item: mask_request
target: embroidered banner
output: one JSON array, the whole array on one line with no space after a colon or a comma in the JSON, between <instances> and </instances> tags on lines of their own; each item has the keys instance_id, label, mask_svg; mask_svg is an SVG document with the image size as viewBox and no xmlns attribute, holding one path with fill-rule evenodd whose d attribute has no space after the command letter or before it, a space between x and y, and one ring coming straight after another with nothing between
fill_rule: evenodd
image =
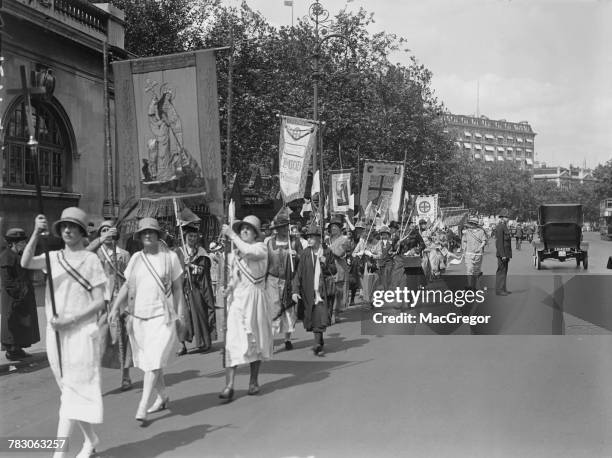
<instances>
[{"instance_id":1,"label":"embroidered banner","mask_svg":"<svg viewBox=\"0 0 612 458\"><path fill-rule=\"evenodd\" d=\"M351 171L341 171L339 172L332 172L330 175L331 184L330 188L331 192L331 211L345 213L352 209L350 200L351 180Z\"/></svg>"},{"instance_id":2,"label":"embroidered banner","mask_svg":"<svg viewBox=\"0 0 612 458\"><path fill-rule=\"evenodd\" d=\"M317 127L307 120L299 118L287 117L282 116L279 144L279 166L280 188L282 197L284 202L289 202L304 196L307 174L311 159L316 143L316 131Z\"/></svg>"},{"instance_id":3,"label":"embroidered banner","mask_svg":"<svg viewBox=\"0 0 612 458\"><path fill-rule=\"evenodd\" d=\"M213 215L223 216L223 197L215 54L212 50L113 62L115 90L119 181L119 196L122 201L134 198L155 197L206 191L206 200Z\"/></svg>"},{"instance_id":4,"label":"embroidered banner","mask_svg":"<svg viewBox=\"0 0 612 458\"><path fill-rule=\"evenodd\" d=\"M429 222L433 222L437 219L438 211L438 195L437 194L433 195L420 195L416 197L416 204L415 204L419 219L424 219Z\"/></svg>"},{"instance_id":5,"label":"embroidered banner","mask_svg":"<svg viewBox=\"0 0 612 458\"><path fill-rule=\"evenodd\" d=\"M399 162L383 161L366 161L364 165L363 174L363 180L360 198L360 205L363 207L372 201L372 207L384 215L388 209L390 221L399 221L399 214L402 196L402 192L404 173L404 168L403 163Z\"/></svg>"}]
</instances>

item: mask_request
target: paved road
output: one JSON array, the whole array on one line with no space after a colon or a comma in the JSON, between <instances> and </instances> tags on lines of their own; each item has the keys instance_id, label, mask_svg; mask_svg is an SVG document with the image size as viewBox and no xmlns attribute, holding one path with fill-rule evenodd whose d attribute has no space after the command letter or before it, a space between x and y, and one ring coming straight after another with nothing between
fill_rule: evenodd
<instances>
[{"instance_id":1,"label":"paved road","mask_svg":"<svg viewBox=\"0 0 612 458\"><path fill-rule=\"evenodd\" d=\"M117 392L118 372L103 370L105 423L99 427L103 457L341 457L345 456L482 457L612 457L610 430L612 414L612 338L605 328L598 328L599 335L574 335L554 336L532 335L470 336L467 325L455 330L453 335L362 336L360 310L349 311L345 322L328 329L326 357L317 359L310 351L310 336L300 329L295 336L295 350L276 352L274 360L262 365L262 393L255 397L245 395L249 376L243 368L237 380L237 397L230 405L221 404L217 396L224 383L218 352L204 355L189 355L175 360L168 369L167 380L172 401L169 410L155 415L149 428L139 428L133 419L140 394L140 381L131 392ZM30 371L1 376L2 436L53 436L59 402L58 390L48 368L39 365ZM562 269L576 270L568 264L552 267L554 274L536 273L530 265L527 249L514 257L510 273L525 273L520 266L529 266L534 284L547 282ZM564 310L556 310L564 326L579 319ZM493 253L487 253L485 271L494 265ZM608 259L604 252L591 257L593 267L597 256ZM457 265L448 273L461 273L463 267ZM612 244L598 246L598 251L612 248ZM588 309L586 296L581 305ZM142 379L134 370L135 380Z\"/></svg>"}]
</instances>

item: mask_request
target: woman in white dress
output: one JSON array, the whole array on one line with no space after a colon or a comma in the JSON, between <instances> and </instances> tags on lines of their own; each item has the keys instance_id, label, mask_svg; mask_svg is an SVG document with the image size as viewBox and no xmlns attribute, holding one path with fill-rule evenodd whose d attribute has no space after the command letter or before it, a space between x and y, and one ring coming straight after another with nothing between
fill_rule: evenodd
<instances>
[{"instance_id":1,"label":"woman in white dress","mask_svg":"<svg viewBox=\"0 0 612 458\"><path fill-rule=\"evenodd\" d=\"M165 391L163 368L167 366L170 357L178 343L176 328L178 318L180 326L184 324L183 279L183 270L177 255L160 242L161 230L156 218L142 218L134 237L140 239L144 248L132 256L125 271L126 282L120 291L111 314L114 320L118 317L119 309L124 306L127 299L127 327L133 354L134 366L144 371L143 391L136 415L136 420L143 426L147 426L147 414L166 409L170 400ZM153 389L157 395L153 405L147 410Z\"/></svg>"},{"instance_id":2,"label":"woman in white dress","mask_svg":"<svg viewBox=\"0 0 612 458\"><path fill-rule=\"evenodd\" d=\"M52 228L55 235L62 238L65 244L65 249L49 253L57 316L53 315L50 292L48 287L46 293L47 339L46 346L49 363L61 391L61 400L57 437L69 438L76 422L82 430L85 439L83 447L77 457L82 458L92 456L99 441L92 424L103 423L103 409L100 374L100 337L97 322L97 315L104 307L104 292L106 276L98 257L85 249L84 241L87 235L87 214L79 208L71 207L63 211L60 220L54 223ZM24 251L21 262L23 267L29 269L46 269L45 255L34 256L40 233L47 230L47 220L42 214L35 218L35 229L29 242ZM66 452L56 451L53 457L64 457ZM56 333L59 333L60 353L57 346Z\"/></svg>"},{"instance_id":3,"label":"woman in white dress","mask_svg":"<svg viewBox=\"0 0 612 458\"><path fill-rule=\"evenodd\" d=\"M268 309L265 291L265 282L268 260L267 246L257 240L261 238L260 221L256 216L246 216L244 220L235 222L232 227L223 224L222 233L230 238L236 248L231 259L231 279L226 291L228 312L225 351L226 373L226 386L219 396L223 399L232 400L234 393L234 380L237 365L250 363L250 378L248 394L253 396L259 392L258 375L262 360L270 359L273 351L273 340L271 316Z\"/></svg>"}]
</instances>

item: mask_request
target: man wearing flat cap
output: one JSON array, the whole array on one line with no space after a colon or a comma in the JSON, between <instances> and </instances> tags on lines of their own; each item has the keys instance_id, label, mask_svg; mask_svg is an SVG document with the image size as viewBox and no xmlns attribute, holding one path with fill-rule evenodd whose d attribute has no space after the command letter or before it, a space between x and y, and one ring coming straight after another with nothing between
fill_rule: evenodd
<instances>
[{"instance_id":1,"label":"man wearing flat cap","mask_svg":"<svg viewBox=\"0 0 612 458\"><path fill-rule=\"evenodd\" d=\"M20 258L27 241L27 236L24 230L19 228L12 228L7 231L5 238L7 245L0 253L0 283L2 287L0 295L1 311L1 344L8 360L17 360L31 356L22 349L29 347L40 340L37 312L34 290L29 276L26 270L21 267Z\"/></svg>"},{"instance_id":2,"label":"man wearing flat cap","mask_svg":"<svg viewBox=\"0 0 612 458\"><path fill-rule=\"evenodd\" d=\"M509 215L508 209L503 208L499 213L499 222L495 229L496 245L496 253L498 264L496 275L496 295L505 296L509 294L506 288L506 284L509 260L512 258L511 235L507 227L507 222Z\"/></svg>"}]
</instances>

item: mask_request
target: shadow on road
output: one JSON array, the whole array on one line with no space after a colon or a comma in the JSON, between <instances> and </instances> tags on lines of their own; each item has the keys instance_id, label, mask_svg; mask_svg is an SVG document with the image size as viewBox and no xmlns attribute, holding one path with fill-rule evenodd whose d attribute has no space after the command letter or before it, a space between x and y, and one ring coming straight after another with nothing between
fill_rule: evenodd
<instances>
[{"instance_id":1,"label":"shadow on road","mask_svg":"<svg viewBox=\"0 0 612 458\"><path fill-rule=\"evenodd\" d=\"M166 431L147 439L125 444L105 450L97 455L101 458L117 458L121 457L140 458L149 458L175 449L203 439L210 433L225 428L231 427L231 425L214 426L206 424L193 426L182 430Z\"/></svg>"}]
</instances>

